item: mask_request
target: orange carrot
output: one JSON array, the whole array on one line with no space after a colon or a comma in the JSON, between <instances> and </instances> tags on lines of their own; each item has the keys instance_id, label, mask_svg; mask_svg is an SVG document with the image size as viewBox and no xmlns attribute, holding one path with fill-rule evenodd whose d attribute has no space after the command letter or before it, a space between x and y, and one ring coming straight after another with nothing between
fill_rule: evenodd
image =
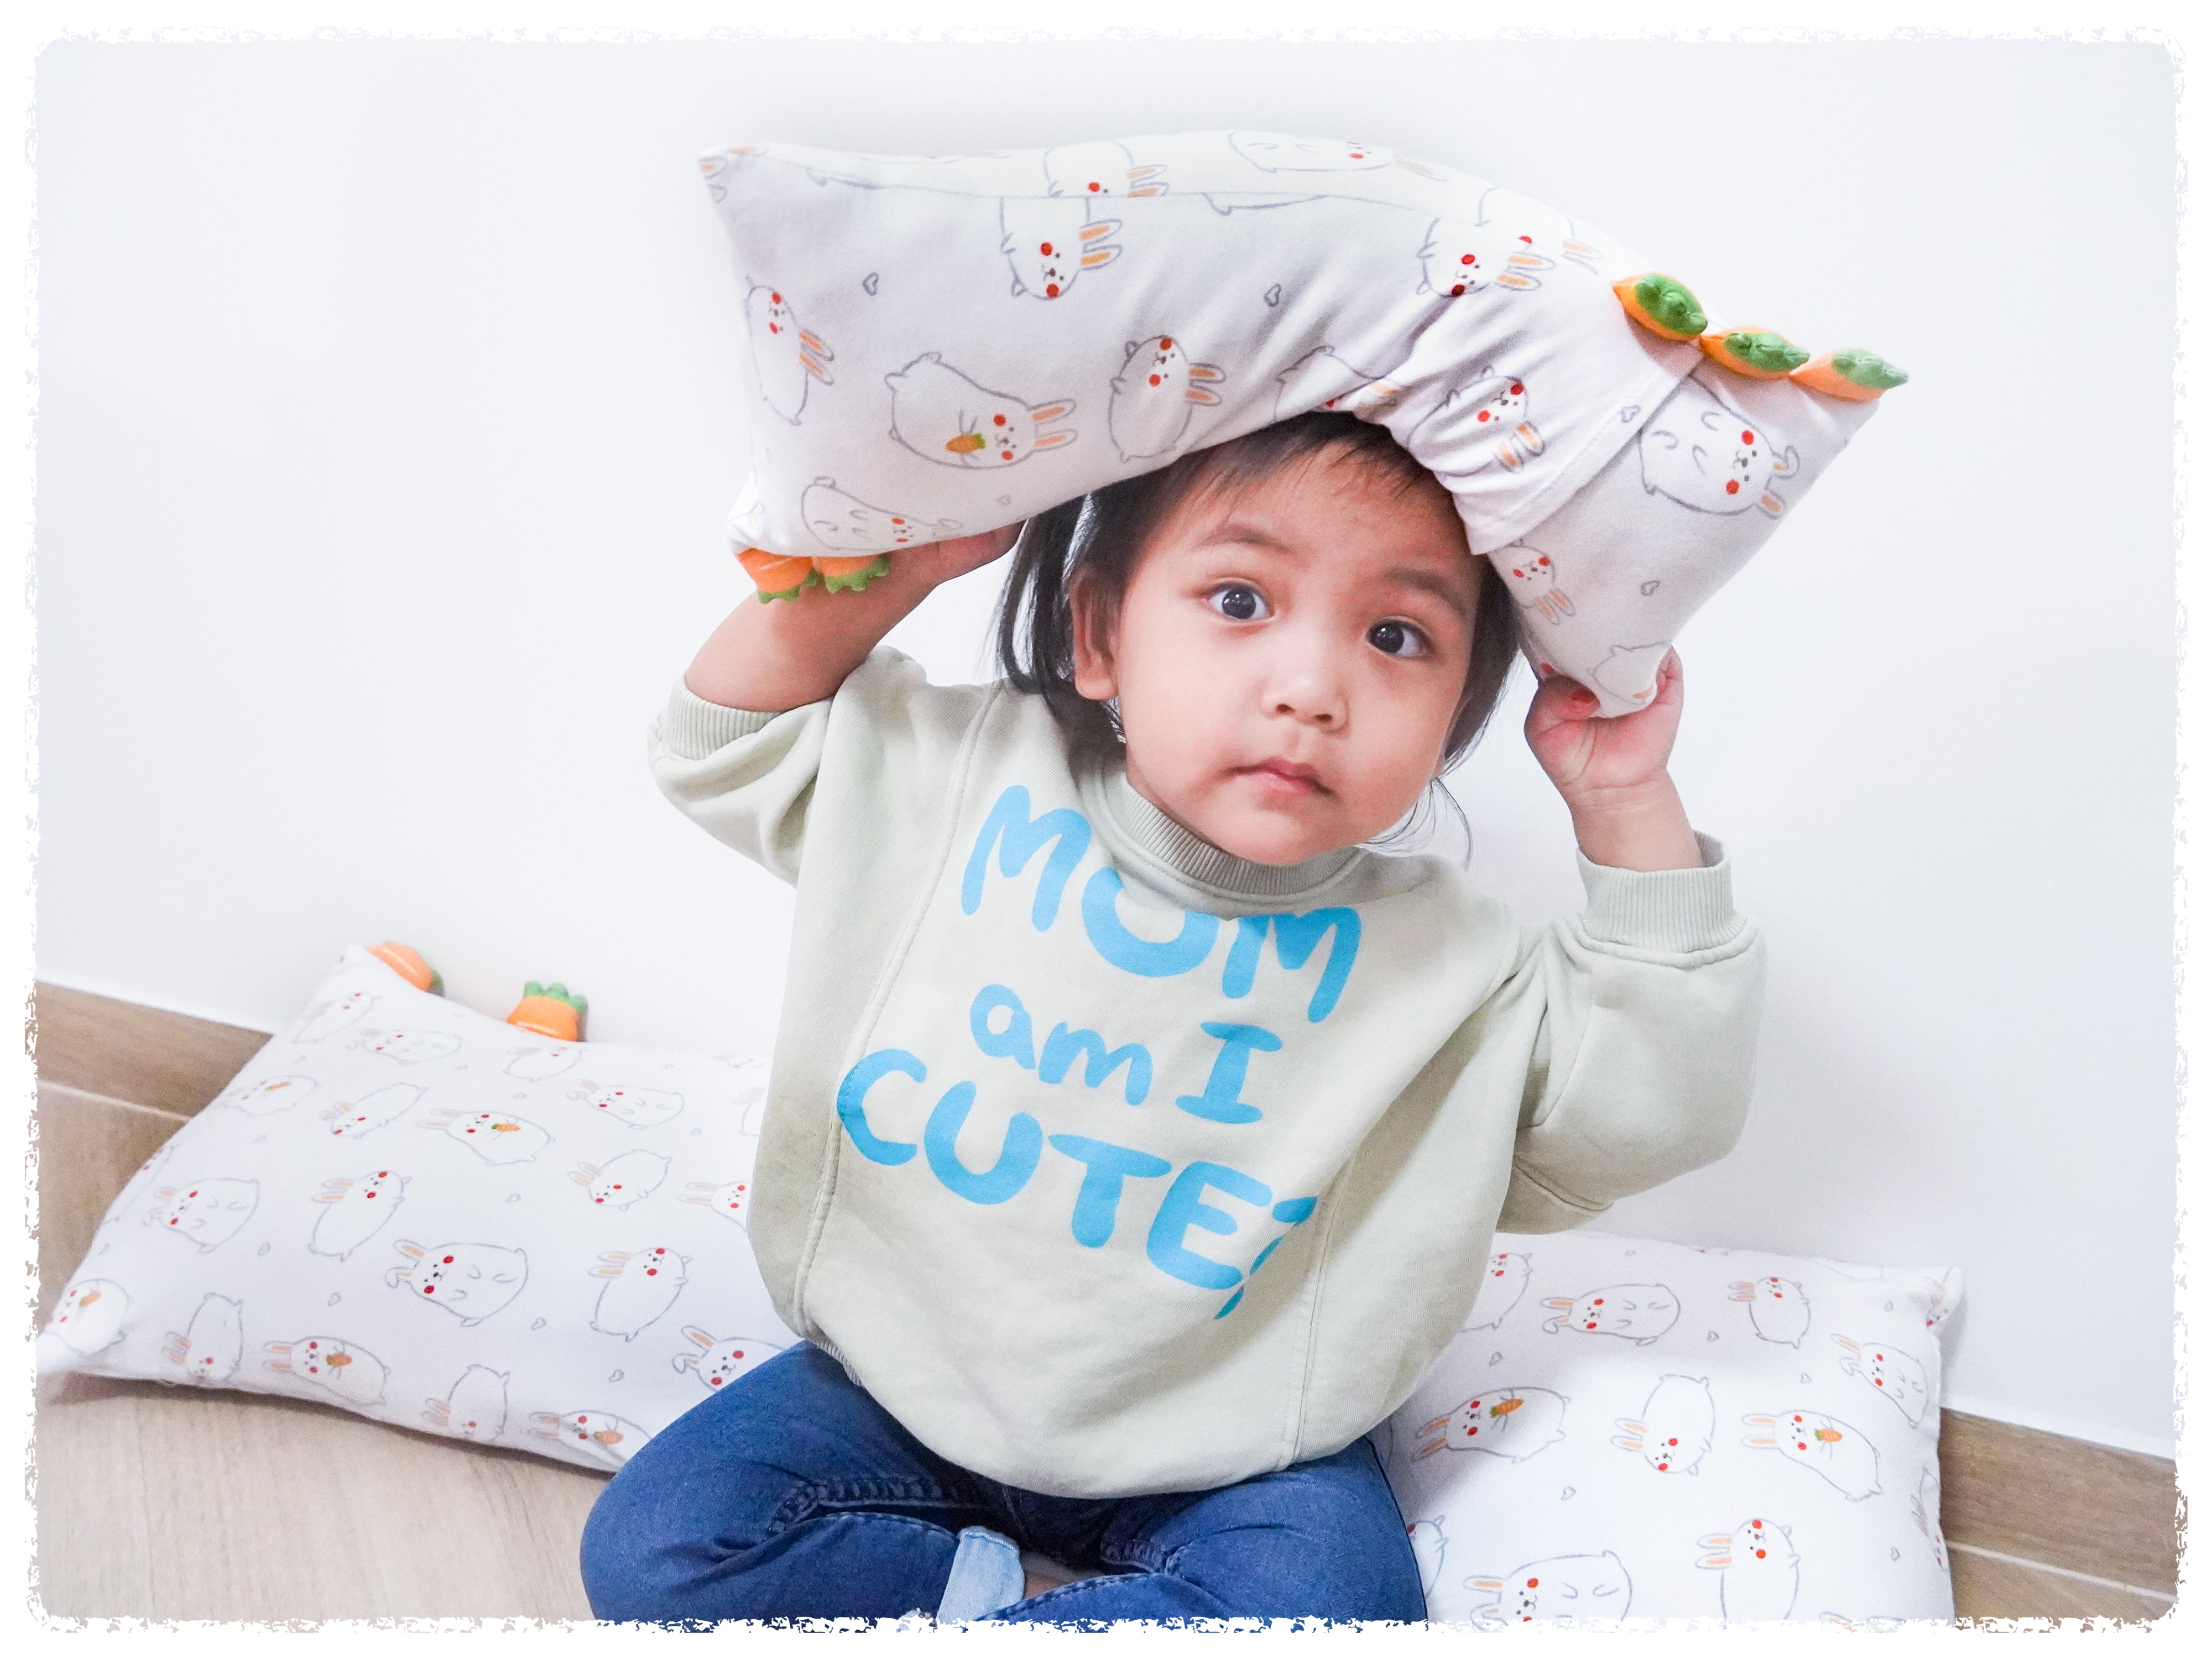
<instances>
[{"instance_id":1,"label":"orange carrot","mask_svg":"<svg viewBox=\"0 0 2212 1659\"><path fill-rule=\"evenodd\" d=\"M505 1022L562 1042L580 1042L587 1000L580 994L572 994L559 981L543 985L536 981L526 981L522 1000Z\"/></svg>"},{"instance_id":2,"label":"orange carrot","mask_svg":"<svg viewBox=\"0 0 2212 1659\"><path fill-rule=\"evenodd\" d=\"M1705 353L1728 370L1753 380L1777 380L1785 378L1806 362L1809 354L1776 332L1762 328L1747 327L1707 332L1698 340Z\"/></svg>"},{"instance_id":3,"label":"orange carrot","mask_svg":"<svg viewBox=\"0 0 2212 1659\"><path fill-rule=\"evenodd\" d=\"M812 562L814 568L818 572L828 592L863 591L869 581L889 573L890 561L883 553L855 557L817 557Z\"/></svg>"},{"instance_id":4,"label":"orange carrot","mask_svg":"<svg viewBox=\"0 0 2212 1659\"><path fill-rule=\"evenodd\" d=\"M1866 402L1878 399L1885 391L1905 383L1909 376L1875 354L1861 349L1846 349L1825 354L1796 370L1790 376L1794 382L1813 391L1852 402Z\"/></svg>"},{"instance_id":5,"label":"orange carrot","mask_svg":"<svg viewBox=\"0 0 2212 1659\"><path fill-rule=\"evenodd\" d=\"M1684 285L1658 272L1649 272L1613 283L1613 290L1629 317L1645 329L1666 339L1682 343L1697 339L1707 325L1707 317L1693 295Z\"/></svg>"},{"instance_id":6,"label":"orange carrot","mask_svg":"<svg viewBox=\"0 0 2212 1659\"><path fill-rule=\"evenodd\" d=\"M810 559L778 555L757 547L740 550L736 556L757 589L762 602L780 599L794 599L803 588L821 580Z\"/></svg>"},{"instance_id":7,"label":"orange carrot","mask_svg":"<svg viewBox=\"0 0 2212 1659\"><path fill-rule=\"evenodd\" d=\"M368 948L369 951L418 988L436 994L442 994L442 977L411 947L392 940Z\"/></svg>"}]
</instances>

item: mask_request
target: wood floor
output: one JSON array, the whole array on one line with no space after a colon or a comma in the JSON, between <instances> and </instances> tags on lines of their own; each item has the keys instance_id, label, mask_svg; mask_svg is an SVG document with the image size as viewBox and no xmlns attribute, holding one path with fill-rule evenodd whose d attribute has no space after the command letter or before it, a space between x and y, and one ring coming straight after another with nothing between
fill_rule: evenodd
<instances>
[{"instance_id":1,"label":"wood floor","mask_svg":"<svg viewBox=\"0 0 2212 1659\"><path fill-rule=\"evenodd\" d=\"M286 1401L75 1376L42 1389L35 1452L40 1600L49 1615L246 1620L415 1616L589 1618L574 1566L574 1543L601 1477L519 1453L457 1443ZM1943 1517L1959 1615L1973 1620L2160 1619L2177 1595L2177 1486L2173 1462L1946 1410L1941 1440ZM41 1317L83 1253L111 1196L141 1163L216 1094L264 1042L266 1035L40 984L33 1026L39 1078ZM433 1494L439 1525L414 1529L391 1519L422 1512ZM302 1507L271 1498L305 1490L317 1500ZM238 1548L242 1527L257 1542Z\"/></svg>"}]
</instances>

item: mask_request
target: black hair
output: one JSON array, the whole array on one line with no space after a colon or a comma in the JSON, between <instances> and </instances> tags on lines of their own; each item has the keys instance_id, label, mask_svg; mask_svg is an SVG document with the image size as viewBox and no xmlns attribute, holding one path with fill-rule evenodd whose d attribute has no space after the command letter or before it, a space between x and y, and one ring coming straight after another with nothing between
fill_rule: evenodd
<instances>
[{"instance_id":1,"label":"black hair","mask_svg":"<svg viewBox=\"0 0 2212 1659\"><path fill-rule=\"evenodd\" d=\"M1316 411L1273 424L1060 505L1027 520L1016 544L997 616L998 665L1008 684L1042 697L1076 757L1095 763L1115 757L1122 738L1111 708L1082 696L1074 686L1075 591L1079 580L1097 624L1110 631L1137 561L1152 535L1182 501L1201 490L1233 489L1330 451L1396 482L1398 495L1433 478L1384 428L1351 414ZM1443 770L1457 763L1477 741L1499 702L1518 651L1517 606L1490 560L1483 558L1470 656L1463 690L1445 744Z\"/></svg>"}]
</instances>

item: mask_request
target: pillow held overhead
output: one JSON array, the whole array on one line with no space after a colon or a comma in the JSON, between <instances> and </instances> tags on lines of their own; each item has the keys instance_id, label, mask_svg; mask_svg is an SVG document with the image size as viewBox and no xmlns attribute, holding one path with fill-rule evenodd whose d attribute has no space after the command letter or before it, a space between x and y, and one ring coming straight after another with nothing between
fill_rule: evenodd
<instances>
[{"instance_id":1,"label":"pillow held overhead","mask_svg":"<svg viewBox=\"0 0 2212 1659\"><path fill-rule=\"evenodd\" d=\"M1863 349L1813 354L1765 326L1714 327L1691 291L1590 226L1483 179L1367 144L1255 132L1200 131L944 158L859 155L780 144L742 144L701 158L740 277L746 336L748 474L728 526L763 598L865 586L902 547L1012 524L1072 498L1296 414L1335 408L1382 424L1453 493L1473 553L1491 557L1521 604L1524 647L1540 673L1564 672L1591 687L1608 715L1642 707L1680 624L1753 553L1902 374Z\"/></svg>"}]
</instances>

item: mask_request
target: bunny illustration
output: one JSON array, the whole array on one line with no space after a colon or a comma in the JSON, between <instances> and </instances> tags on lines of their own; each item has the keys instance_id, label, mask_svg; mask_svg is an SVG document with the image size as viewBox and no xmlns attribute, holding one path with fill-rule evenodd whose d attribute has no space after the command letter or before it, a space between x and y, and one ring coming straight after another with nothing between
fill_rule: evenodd
<instances>
[{"instance_id":1,"label":"bunny illustration","mask_svg":"<svg viewBox=\"0 0 2212 1659\"><path fill-rule=\"evenodd\" d=\"M1558 1556L1526 1563L1508 1575L1470 1577L1464 1585L1489 1599L1475 1602L1470 1614L1477 1622L1493 1626L1561 1620L1598 1620L1616 1624L1627 1616L1633 1589L1625 1565L1614 1553L1609 1552Z\"/></svg>"},{"instance_id":2,"label":"bunny illustration","mask_svg":"<svg viewBox=\"0 0 2212 1659\"><path fill-rule=\"evenodd\" d=\"M528 1432L534 1437L561 1442L607 1468L618 1469L650 1437L639 1425L613 1413L592 1409L556 1413L542 1412L531 1413L533 1426Z\"/></svg>"},{"instance_id":3,"label":"bunny illustration","mask_svg":"<svg viewBox=\"0 0 2212 1659\"><path fill-rule=\"evenodd\" d=\"M1770 517L1780 518L1787 504L1769 488L1774 480L1795 476L1800 465L1795 447L1778 447L1748 419L1724 405L1693 374L1672 392L1638 435L1638 448L1644 489L1697 512L1722 515L1741 514L1755 505Z\"/></svg>"},{"instance_id":4,"label":"bunny illustration","mask_svg":"<svg viewBox=\"0 0 2212 1659\"><path fill-rule=\"evenodd\" d=\"M592 1203L615 1209L626 1208L651 1194L665 1179L670 1161L665 1157L643 1150L632 1150L616 1155L604 1165L580 1164L571 1174L569 1178L584 1187Z\"/></svg>"},{"instance_id":5,"label":"bunny illustration","mask_svg":"<svg viewBox=\"0 0 2212 1659\"><path fill-rule=\"evenodd\" d=\"M1644 1346L1673 1328L1680 1312L1679 1298L1664 1285L1619 1285L1605 1286L1577 1298L1545 1297L1543 1306L1562 1310L1543 1326L1547 1334L1565 1328L1621 1337Z\"/></svg>"},{"instance_id":6,"label":"bunny illustration","mask_svg":"<svg viewBox=\"0 0 2212 1659\"><path fill-rule=\"evenodd\" d=\"M1063 398L1031 405L1011 394L986 389L931 351L885 378L893 395L891 437L925 459L953 467L985 468L1017 465L1034 453L1071 444L1078 435L1073 428L1052 426L1074 412L1075 402Z\"/></svg>"},{"instance_id":7,"label":"bunny illustration","mask_svg":"<svg viewBox=\"0 0 2212 1659\"><path fill-rule=\"evenodd\" d=\"M1109 432L1124 461L1161 456L1173 451L1183 439L1195 406L1216 406L1222 399L1210 386L1223 380L1223 372L1214 365L1191 362L1184 348L1170 336L1159 335L1127 343L1121 371L1112 381L1109 415Z\"/></svg>"},{"instance_id":8,"label":"bunny illustration","mask_svg":"<svg viewBox=\"0 0 2212 1659\"><path fill-rule=\"evenodd\" d=\"M156 1188L156 1196L164 1201L155 1206L147 1220L172 1236L186 1239L204 1252L211 1250L237 1234L258 1206L258 1180L216 1177L183 1186Z\"/></svg>"},{"instance_id":9,"label":"bunny illustration","mask_svg":"<svg viewBox=\"0 0 2212 1659\"><path fill-rule=\"evenodd\" d=\"M426 1091L422 1085L395 1082L374 1090L355 1103L342 1103L320 1113L321 1119L331 1126L328 1133L338 1138L357 1138L380 1129L410 1110Z\"/></svg>"},{"instance_id":10,"label":"bunny illustration","mask_svg":"<svg viewBox=\"0 0 2212 1659\"><path fill-rule=\"evenodd\" d=\"M205 1296L194 1313L185 1333L167 1332L161 1355L167 1365L184 1371L189 1382L213 1386L227 1382L236 1370L244 1352L240 1301L211 1292Z\"/></svg>"},{"instance_id":11,"label":"bunny illustration","mask_svg":"<svg viewBox=\"0 0 2212 1659\"><path fill-rule=\"evenodd\" d=\"M569 1091L568 1099L586 1101L592 1109L634 1127L653 1128L671 1120L684 1109L684 1096L672 1091L633 1087L601 1087L587 1079L580 1080L581 1089Z\"/></svg>"},{"instance_id":12,"label":"bunny illustration","mask_svg":"<svg viewBox=\"0 0 2212 1659\"><path fill-rule=\"evenodd\" d=\"M1324 345L1305 354L1276 376L1277 392L1274 416L1278 422L1315 409L1362 413L1389 407L1400 395L1402 389L1374 373L1356 367L1339 355L1333 346Z\"/></svg>"},{"instance_id":13,"label":"bunny illustration","mask_svg":"<svg viewBox=\"0 0 2212 1659\"><path fill-rule=\"evenodd\" d=\"M1012 294L1053 301L1064 295L1083 273L1109 264L1122 250L1109 240L1122 227L1120 219L1091 219L1088 198L1007 198L1001 203L1001 253L1006 257L1012 274Z\"/></svg>"},{"instance_id":14,"label":"bunny illustration","mask_svg":"<svg viewBox=\"0 0 2212 1659\"><path fill-rule=\"evenodd\" d=\"M386 1170L378 1170L354 1178L335 1177L325 1181L324 1190L313 1195L312 1201L323 1207L319 1210L307 1248L309 1252L343 1259L379 1231L404 1200L404 1189L410 1178Z\"/></svg>"},{"instance_id":15,"label":"bunny illustration","mask_svg":"<svg viewBox=\"0 0 2212 1659\"><path fill-rule=\"evenodd\" d=\"M404 1286L458 1316L465 1326L474 1326L503 1309L523 1290L527 1279L527 1257L524 1250L476 1243L451 1243L428 1248L408 1240L398 1240L394 1246L408 1262L388 1268L385 1282L391 1287Z\"/></svg>"},{"instance_id":16,"label":"bunny illustration","mask_svg":"<svg viewBox=\"0 0 2212 1659\"><path fill-rule=\"evenodd\" d=\"M1775 1414L1746 1414L1742 1420L1760 1432L1743 1437L1742 1443L1749 1447L1777 1449L1787 1459L1808 1468L1843 1492L1846 1498L1856 1502L1882 1491L1878 1477L1879 1454L1871 1441L1854 1428L1825 1413L1806 1410Z\"/></svg>"},{"instance_id":17,"label":"bunny illustration","mask_svg":"<svg viewBox=\"0 0 2212 1659\"><path fill-rule=\"evenodd\" d=\"M1440 1572L1448 1538L1442 1529L1441 1517L1418 1520L1407 1525L1407 1531L1415 1556L1425 1596L1432 1592Z\"/></svg>"},{"instance_id":18,"label":"bunny illustration","mask_svg":"<svg viewBox=\"0 0 2212 1659\"><path fill-rule=\"evenodd\" d=\"M300 1027L291 1034L289 1041L297 1043L317 1042L361 1018L378 1001L375 994L357 989L312 1006L303 1015Z\"/></svg>"},{"instance_id":19,"label":"bunny illustration","mask_svg":"<svg viewBox=\"0 0 2212 1659\"><path fill-rule=\"evenodd\" d=\"M927 520L875 507L838 489L832 477L818 477L802 493L800 511L808 528L826 546L841 554L863 554L893 550L912 544L941 540L958 533L958 520Z\"/></svg>"},{"instance_id":20,"label":"bunny illustration","mask_svg":"<svg viewBox=\"0 0 2212 1659\"><path fill-rule=\"evenodd\" d=\"M713 1212L741 1225L745 1224L749 1200L748 1182L736 1181L716 1186L704 1182L688 1183L681 1201L707 1206Z\"/></svg>"},{"instance_id":21,"label":"bunny illustration","mask_svg":"<svg viewBox=\"0 0 2212 1659\"><path fill-rule=\"evenodd\" d=\"M1735 1623L1788 1619L1797 1595L1800 1559L1794 1547L1790 1528L1755 1517L1742 1523L1731 1534L1711 1534L1699 1540L1699 1547L1709 1553L1697 1562L1699 1568L1720 1571L1720 1601L1724 1622Z\"/></svg>"},{"instance_id":22,"label":"bunny illustration","mask_svg":"<svg viewBox=\"0 0 2212 1659\"><path fill-rule=\"evenodd\" d=\"M1641 1453L1649 1465L1658 1473L1698 1474L1698 1464L1710 1450L1717 1419L1708 1380L1668 1373L1661 1377L1644 1407L1642 1419L1617 1419L1615 1426L1624 1431L1612 1438L1615 1446Z\"/></svg>"},{"instance_id":23,"label":"bunny illustration","mask_svg":"<svg viewBox=\"0 0 2212 1659\"><path fill-rule=\"evenodd\" d=\"M574 1067L584 1052L580 1044L555 1043L550 1045L534 1045L511 1051L514 1056L504 1068L507 1074L528 1081L544 1080Z\"/></svg>"},{"instance_id":24,"label":"bunny illustration","mask_svg":"<svg viewBox=\"0 0 2212 1659\"><path fill-rule=\"evenodd\" d=\"M1754 1331L1761 1340L1797 1347L1811 1326L1811 1309L1801 1284L1771 1275L1759 1280L1732 1282L1729 1293L1729 1300L1747 1304Z\"/></svg>"},{"instance_id":25,"label":"bunny illustration","mask_svg":"<svg viewBox=\"0 0 2212 1659\"><path fill-rule=\"evenodd\" d=\"M460 1038L450 1033L417 1030L385 1030L365 1027L347 1046L384 1055L404 1064L414 1064L448 1057L460 1047Z\"/></svg>"},{"instance_id":26,"label":"bunny illustration","mask_svg":"<svg viewBox=\"0 0 2212 1659\"><path fill-rule=\"evenodd\" d=\"M1535 252L1528 237L1512 234L1500 228L1474 225L1441 216L1431 223L1417 254L1422 274L1415 291L1454 299L1493 286L1516 291L1534 290L1542 284L1536 273L1550 269L1554 261Z\"/></svg>"},{"instance_id":27,"label":"bunny illustration","mask_svg":"<svg viewBox=\"0 0 2212 1659\"><path fill-rule=\"evenodd\" d=\"M441 1133L465 1146L491 1164L503 1165L531 1161L553 1139L550 1133L539 1126L507 1112L469 1112L462 1108L439 1108L430 1119L421 1121L417 1127Z\"/></svg>"},{"instance_id":28,"label":"bunny illustration","mask_svg":"<svg viewBox=\"0 0 2212 1659\"><path fill-rule=\"evenodd\" d=\"M1910 1513L1916 1526L1930 1543L1937 1567L1948 1571L1948 1553L1940 1523L1940 1476L1936 1464L1924 1467L1916 1491L1910 1502Z\"/></svg>"},{"instance_id":29,"label":"bunny illustration","mask_svg":"<svg viewBox=\"0 0 2212 1659\"><path fill-rule=\"evenodd\" d=\"M294 1107L313 1094L319 1085L313 1079L302 1075L290 1074L234 1085L211 1103L236 1109L252 1115L262 1115Z\"/></svg>"},{"instance_id":30,"label":"bunny illustration","mask_svg":"<svg viewBox=\"0 0 2212 1659\"><path fill-rule=\"evenodd\" d=\"M601 1252L600 1266L589 1270L592 1275L605 1280L591 1323L592 1329L629 1340L666 1312L687 1282L685 1272L689 1259L662 1245L630 1252Z\"/></svg>"},{"instance_id":31,"label":"bunny illustration","mask_svg":"<svg viewBox=\"0 0 2212 1659\"><path fill-rule=\"evenodd\" d=\"M1524 1293L1530 1277L1529 1256L1525 1253L1503 1252L1491 1255L1478 1297L1462 1331L1497 1329Z\"/></svg>"},{"instance_id":32,"label":"bunny illustration","mask_svg":"<svg viewBox=\"0 0 2212 1659\"><path fill-rule=\"evenodd\" d=\"M1657 672L1672 645L1668 640L1631 647L1616 644L1609 648L1607 655L1595 665L1589 676L1599 687L1632 702L1644 703L1656 694Z\"/></svg>"},{"instance_id":33,"label":"bunny illustration","mask_svg":"<svg viewBox=\"0 0 2212 1659\"><path fill-rule=\"evenodd\" d=\"M1126 146L1113 141L1093 141L1057 146L1045 150L1042 161L1048 194L1054 197L1097 198L1153 197L1167 192L1164 164L1137 165Z\"/></svg>"},{"instance_id":34,"label":"bunny illustration","mask_svg":"<svg viewBox=\"0 0 2212 1659\"><path fill-rule=\"evenodd\" d=\"M1419 1431L1424 1443L1411 1454L1411 1461L1419 1461L1443 1449L1487 1452L1519 1463L1565 1437L1562 1425L1567 1398L1550 1389L1528 1388L1501 1389L1479 1395L1447 1414L1424 1425Z\"/></svg>"},{"instance_id":35,"label":"bunny illustration","mask_svg":"<svg viewBox=\"0 0 2212 1659\"><path fill-rule=\"evenodd\" d=\"M1477 210L1476 224L1501 228L1528 245L1558 248L1566 258L1593 271L1603 256L1601 251L1582 239L1572 220L1554 209L1494 185L1486 190Z\"/></svg>"},{"instance_id":36,"label":"bunny illustration","mask_svg":"<svg viewBox=\"0 0 2212 1659\"><path fill-rule=\"evenodd\" d=\"M699 1327L684 1326L682 1334L699 1352L681 1352L672 1358L672 1368L678 1370L691 1370L710 1391L741 1376L783 1350L779 1346L749 1338L718 1339Z\"/></svg>"},{"instance_id":37,"label":"bunny illustration","mask_svg":"<svg viewBox=\"0 0 2212 1659\"><path fill-rule=\"evenodd\" d=\"M812 382L834 383L827 365L836 355L818 337L799 326L783 294L767 284L755 284L748 291L744 303L748 337L763 401L787 422L799 424Z\"/></svg>"},{"instance_id":38,"label":"bunny illustration","mask_svg":"<svg viewBox=\"0 0 2212 1659\"><path fill-rule=\"evenodd\" d=\"M1908 1422L1917 1425L1923 1419L1928 1403L1928 1388L1925 1370L1916 1358L1889 1346L1862 1345L1839 1334L1832 1334L1832 1340L1847 1352L1838 1363L1844 1372L1859 1376L1902 1411Z\"/></svg>"},{"instance_id":39,"label":"bunny illustration","mask_svg":"<svg viewBox=\"0 0 2212 1659\"><path fill-rule=\"evenodd\" d=\"M480 1443L495 1443L504 1426L507 1413L507 1389L510 1374L494 1370L481 1364L471 1364L456 1382L445 1399L428 1399L422 1417L436 1431Z\"/></svg>"},{"instance_id":40,"label":"bunny illustration","mask_svg":"<svg viewBox=\"0 0 2212 1659\"><path fill-rule=\"evenodd\" d=\"M1401 157L1389 149L1348 140L1238 131L1231 134L1228 140L1234 151L1261 171L1320 173L1373 171L1394 166L1433 180L1443 180L1450 175L1428 164Z\"/></svg>"},{"instance_id":41,"label":"bunny illustration","mask_svg":"<svg viewBox=\"0 0 2212 1659\"><path fill-rule=\"evenodd\" d=\"M289 1342L264 1342L264 1350L275 1357L264 1362L265 1370L286 1375L331 1395L358 1409L380 1404L388 1378L388 1370L375 1356L339 1337L307 1336Z\"/></svg>"},{"instance_id":42,"label":"bunny illustration","mask_svg":"<svg viewBox=\"0 0 2212 1659\"><path fill-rule=\"evenodd\" d=\"M1523 609L1537 613L1556 626L1575 612L1574 602L1557 587L1558 570L1549 554L1526 543L1516 541L1507 550L1513 558L1506 571L1514 599Z\"/></svg>"},{"instance_id":43,"label":"bunny illustration","mask_svg":"<svg viewBox=\"0 0 2212 1659\"><path fill-rule=\"evenodd\" d=\"M131 1301L121 1285L104 1278L76 1279L65 1289L39 1340L39 1370L43 1374L100 1352L118 1340Z\"/></svg>"},{"instance_id":44,"label":"bunny illustration","mask_svg":"<svg viewBox=\"0 0 2212 1659\"><path fill-rule=\"evenodd\" d=\"M1475 428L1487 436L1488 446L1475 470L1494 459L1510 471L1518 471L1527 460L1543 453L1544 440L1528 416L1526 381L1516 376L1492 376L1492 371L1486 367L1468 396L1479 398L1472 415ZM1459 399L1461 391L1456 388L1446 398L1447 405Z\"/></svg>"}]
</instances>

